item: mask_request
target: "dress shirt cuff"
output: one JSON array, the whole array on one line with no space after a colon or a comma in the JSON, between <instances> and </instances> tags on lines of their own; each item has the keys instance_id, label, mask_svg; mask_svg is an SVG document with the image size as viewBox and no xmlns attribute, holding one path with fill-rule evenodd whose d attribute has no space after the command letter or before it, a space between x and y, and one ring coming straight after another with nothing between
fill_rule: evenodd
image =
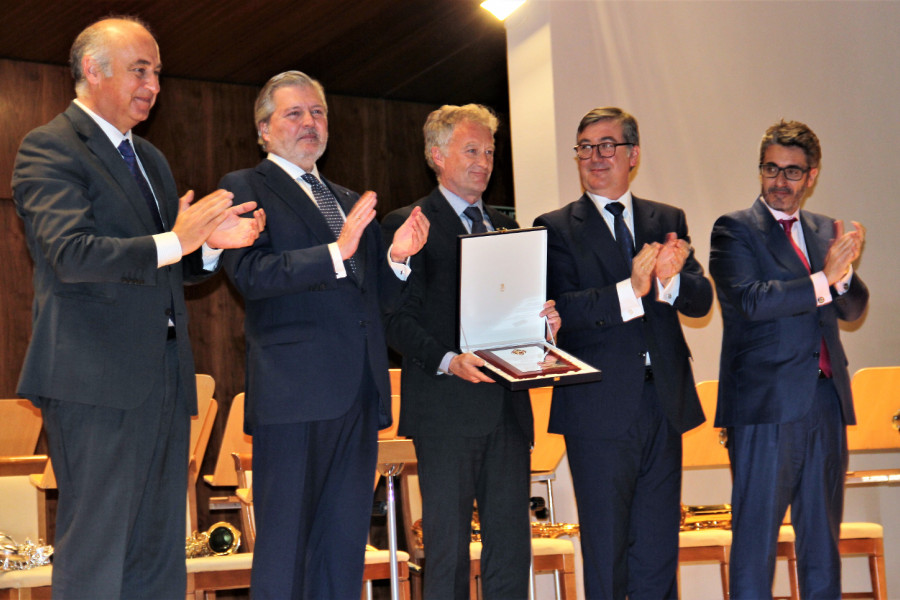
<instances>
[{"instance_id":1,"label":"dress shirt cuff","mask_svg":"<svg viewBox=\"0 0 900 600\"><path fill-rule=\"evenodd\" d=\"M838 295L841 296L848 292L849 290L853 274L853 268L851 264L846 275L841 279L835 283L834 287Z\"/></svg>"},{"instance_id":2,"label":"dress shirt cuff","mask_svg":"<svg viewBox=\"0 0 900 600\"><path fill-rule=\"evenodd\" d=\"M203 269L210 272L215 271L222 253L224 252L224 249L216 249L212 248L205 243L201 247L201 253Z\"/></svg>"},{"instance_id":3,"label":"dress shirt cuff","mask_svg":"<svg viewBox=\"0 0 900 600\"><path fill-rule=\"evenodd\" d=\"M680 273L676 273L669 281L667 285L663 286L660 280L657 277L658 300L673 305L679 294L680 290Z\"/></svg>"},{"instance_id":4,"label":"dress shirt cuff","mask_svg":"<svg viewBox=\"0 0 900 600\"><path fill-rule=\"evenodd\" d=\"M458 354L452 351L446 353L441 361L437 375L447 375L452 376L449 370L451 361Z\"/></svg>"},{"instance_id":5,"label":"dress shirt cuff","mask_svg":"<svg viewBox=\"0 0 900 600\"><path fill-rule=\"evenodd\" d=\"M345 278L347 274L338 244L336 242L328 244L328 249L332 259L335 274L337 279Z\"/></svg>"},{"instance_id":6,"label":"dress shirt cuff","mask_svg":"<svg viewBox=\"0 0 900 600\"><path fill-rule=\"evenodd\" d=\"M403 262L396 262L391 259L391 252L392 246L388 248L387 257L388 262L398 279L405 282L413 270L409 267L410 257L409 257Z\"/></svg>"},{"instance_id":7,"label":"dress shirt cuff","mask_svg":"<svg viewBox=\"0 0 900 600\"><path fill-rule=\"evenodd\" d=\"M814 286L816 305L821 306L828 304L833 301L826 275L821 271L809 275Z\"/></svg>"},{"instance_id":8,"label":"dress shirt cuff","mask_svg":"<svg viewBox=\"0 0 900 600\"><path fill-rule=\"evenodd\" d=\"M644 315L643 306L640 299L636 297L630 279L626 279L616 284L617 293L620 305L623 322L629 321Z\"/></svg>"},{"instance_id":9,"label":"dress shirt cuff","mask_svg":"<svg viewBox=\"0 0 900 600\"><path fill-rule=\"evenodd\" d=\"M156 244L158 263L158 268L174 264L180 261L182 257L182 249L179 238L175 232L170 231L151 236Z\"/></svg>"}]
</instances>

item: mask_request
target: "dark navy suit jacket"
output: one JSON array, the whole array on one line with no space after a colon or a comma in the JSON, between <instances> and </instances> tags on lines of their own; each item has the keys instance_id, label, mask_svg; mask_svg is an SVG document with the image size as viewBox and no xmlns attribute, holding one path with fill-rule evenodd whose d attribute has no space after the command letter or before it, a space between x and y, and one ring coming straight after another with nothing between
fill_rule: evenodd
<instances>
[{"instance_id":1,"label":"dark navy suit jacket","mask_svg":"<svg viewBox=\"0 0 900 600\"><path fill-rule=\"evenodd\" d=\"M839 337L838 319L853 321L861 316L868 301L868 289L855 272L849 290L842 296L832 289L832 303L817 308L814 301L814 288L806 268L796 254L783 229L760 198L749 208L722 216L715 222L711 239L710 272L716 284L724 325L720 366L718 404L715 425L719 427L786 423L798 420L807 413L815 395L818 373L818 354L823 336L830 354L834 386L840 399L844 424L855 424L846 355ZM834 222L831 218L801 210L799 215L812 271L821 271L830 241L834 236Z\"/></svg>"},{"instance_id":2,"label":"dark navy suit jacket","mask_svg":"<svg viewBox=\"0 0 900 600\"><path fill-rule=\"evenodd\" d=\"M655 287L642 301L645 315L624 323L615 284L630 277L630 272L608 227L591 199L585 194L579 200L537 218L534 225L548 227L548 295L555 300L563 323L558 337L560 347L602 371L602 381L554 388L549 431L566 435L612 437L623 434L634 420L644 386L646 352L650 353L656 388L665 415L676 431L683 432L703 423L704 417L694 385L690 352L683 335L678 313L691 317L706 315L712 304L712 289L700 265L691 253L681 273L680 292L673 306L656 300ZM645 243L664 242L667 232L675 232L679 238L689 239L684 211L669 205L633 197L635 248L639 250Z\"/></svg>"},{"instance_id":3,"label":"dark navy suit jacket","mask_svg":"<svg viewBox=\"0 0 900 600\"><path fill-rule=\"evenodd\" d=\"M233 172L224 177L219 186L234 192L236 204L255 200L268 216L266 229L251 247L226 251L223 268L246 300L245 326L247 358L245 429L250 433L255 424L295 423L333 419L345 414L355 399L364 370L368 370L377 388L381 427L391 424L388 360L381 311L398 299L403 285L388 264L380 228L374 220L366 229L355 254L359 276L337 279L327 244L337 240L314 202L284 170L267 158L254 168ZM325 180L347 215L360 195Z\"/></svg>"}]
</instances>

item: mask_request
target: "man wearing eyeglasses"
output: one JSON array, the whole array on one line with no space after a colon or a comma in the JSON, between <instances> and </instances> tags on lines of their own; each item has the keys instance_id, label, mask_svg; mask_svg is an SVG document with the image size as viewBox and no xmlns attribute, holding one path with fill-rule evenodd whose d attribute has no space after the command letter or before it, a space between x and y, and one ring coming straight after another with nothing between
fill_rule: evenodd
<instances>
[{"instance_id":1,"label":"man wearing eyeglasses","mask_svg":"<svg viewBox=\"0 0 900 600\"><path fill-rule=\"evenodd\" d=\"M865 229L854 221L855 230L845 232L842 221L799 209L818 176L821 151L817 137L804 123L783 120L767 129L760 147L761 194L750 208L719 217L712 230L710 271L716 283L724 323L716 426L728 428L728 447L733 473L733 542L731 554L731 599L771 598L778 530L790 504L797 544L800 592L804 599L841 597L838 543L843 504L844 478L848 462L845 427L855 423L847 361L839 336L838 319L852 321L863 315L869 292L852 267L864 244Z\"/></svg>"},{"instance_id":2,"label":"man wearing eyeglasses","mask_svg":"<svg viewBox=\"0 0 900 600\"><path fill-rule=\"evenodd\" d=\"M652 600L677 597L676 578L680 508L682 433L705 421L695 389L688 348L677 316L701 317L707 314L712 304L712 287L692 253L684 212L676 207L635 197L629 189L632 169L637 165L640 152L638 126L634 117L617 107L596 108L583 117L577 132L576 161L585 193L578 200L536 219L535 225L548 227L548 294L556 300L562 323L558 338L561 347L603 371L603 381L554 388L549 431L564 434L578 507L584 565L585 594L589 598Z\"/></svg>"}]
</instances>

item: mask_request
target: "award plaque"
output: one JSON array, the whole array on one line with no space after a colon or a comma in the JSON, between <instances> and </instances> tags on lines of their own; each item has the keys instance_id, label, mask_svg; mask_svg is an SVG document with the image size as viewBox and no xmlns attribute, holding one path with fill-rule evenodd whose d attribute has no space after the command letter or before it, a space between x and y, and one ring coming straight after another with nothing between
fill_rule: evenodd
<instances>
[{"instance_id":1,"label":"award plaque","mask_svg":"<svg viewBox=\"0 0 900 600\"><path fill-rule=\"evenodd\" d=\"M547 235L545 228L538 227L459 236L459 282L458 346L462 352L472 352L486 361L484 372L496 381L515 391L529 388L595 381L601 378L600 371L546 341L547 323L539 315L547 298L546 285Z\"/></svg>"}]
</instances>

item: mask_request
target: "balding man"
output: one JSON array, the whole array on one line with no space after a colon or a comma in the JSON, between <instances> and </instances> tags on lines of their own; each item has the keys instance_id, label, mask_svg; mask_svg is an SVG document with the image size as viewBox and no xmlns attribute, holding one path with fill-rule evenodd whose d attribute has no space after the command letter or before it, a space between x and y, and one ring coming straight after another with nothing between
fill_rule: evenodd
<instances>
[{"instance_id":1,"label":"balding man","mask_svg":"<svg viewBox=\"0 0 900 600\"><path fill-rule=\"evenodd\" d=\"M59 491L52 586L54 598L184 598L186 584L184 549L189 416L197 411L194 369L182 285L214 271L221 249L251 244L265 223L262 212L247 220L238 216L256 208L253 204L232 208L232 194L221 189L193 203L192 190L179 199L167 161L156 148L130 131L148 117L159 91L160 57L155 39L142 23L132 18L108 18L87 27L77 38L70 53L77 97L62 115L26 135L17 155L12 184L17 211L24 221L27 241L34 263L33 332L17 390L42 410Z\"/></svg>"}]
</instances>

